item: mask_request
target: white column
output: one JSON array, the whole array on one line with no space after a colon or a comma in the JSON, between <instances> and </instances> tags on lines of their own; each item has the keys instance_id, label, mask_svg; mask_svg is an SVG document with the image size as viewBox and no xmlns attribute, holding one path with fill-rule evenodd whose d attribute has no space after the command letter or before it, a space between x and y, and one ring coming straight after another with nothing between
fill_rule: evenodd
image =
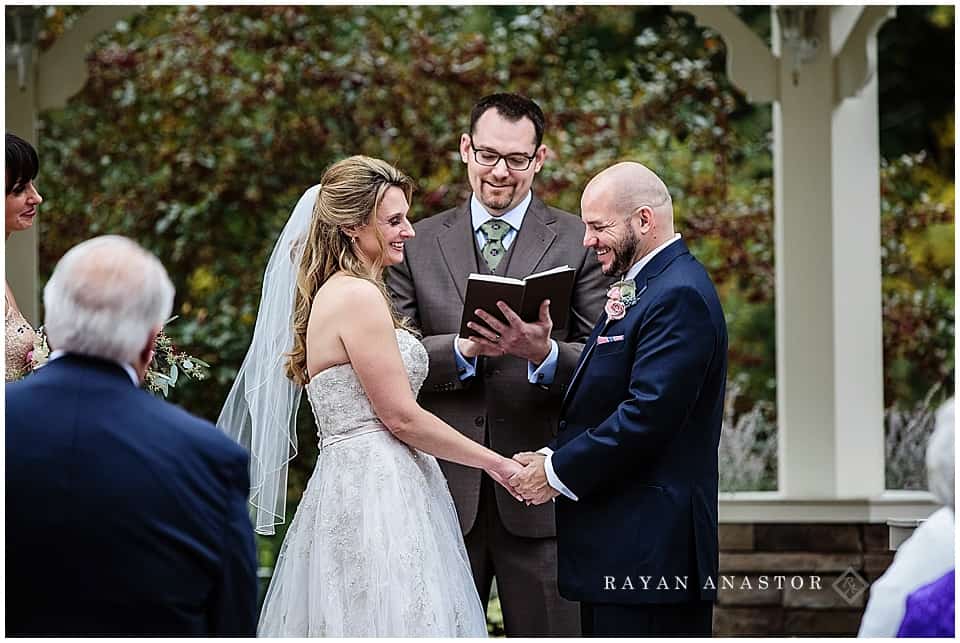
<instances>
[{"instance_id":1,"label":"white column","mask_svg":"<svg viewBox=\"0 0 960 643\"><path fill-rule=\"evenodd\" d=\"M779 491L789 498L870 498L884 492L884 462L880 264L879 132L875 54L875 32L885 19L877 13L855 17L845 9L817 8L817 30L822 42L814 60L800 67L797 86L793 82L792 58L787 51L780 59L779 96L774 108L775 242L777 335ZM851 78L873 68L851 92ZM774 15L774 50L779 49L779 35ZM873 46L871 65L863 49ZM853 93L851 98L841 99L840 93Z\"/></svg>"},{"instance_id":2,"label":"white column","mask_svg":"<svg viewBox=\"0 0 960 643\"><path fill-rule=\"evenodd\" d=\"M28 321L35 326L39 323L38 312L37 273L38 269L37 246L37 225L42 222L44 206L40 205L40 213L30 230L13 233L5 244L5 275L20 309ZM5 84L5 108L6 130L16 134L37 147L34 69L28 70L26 87L21 90L18 85L18 77L16 66L6 65ZM41 159L41 172L44 170ZM42 194L42 182L40 188Z\"/></svg>"},{"instance_id":3,"label":"white column","mask_svg":"<svg viewBox=\"0 0 960 643\"><path fill-rule=\"evenodd\" d=\"M772 54L729 8L674 5L675 10L690 12L701 24L719 31L726 42L728 76L755 102L773 99L774 159L774 198L779 496L794 499L861 499L879 496L884 490L884 464L879 216L880 212L876 34L883 22L895 14L889 6L816 7L815 34L820 38L815 57L795 70L793 51L783 51L776 8L772 8Z\"/></svg>"},{"instance_id":4,"label":"white column","mask_svg":"<svg viewBox=\"0 0 960 643\"><path fill-rule=\"evenodd\" d=\"M832 153L833 61L828 48L821 45L813 60L800 67L797 86L793 80L793 59L788 51L779 56L778 99L773 106L774 150L774 226L775 238L778 453L779 492L786 497L836 498L839 464L836 446L836 350L834 344L834 254L835 242L832 219ZM817 33L825 34L828 27L827 10L817 9ZM777 16L772 14L774 54L780 54Z\"/></svg>"},{"instance_id":5,"label":"white column","mask_svg":"<svg viewBox=\"0 0 960 643\"><path fill-rule=\"evenodd\" d=\"M882 330L878 88L876 58L876 33L890 15L882 6L864 9L851 31L843 21L834 20L831 43L838 73L837 94L832 121L833 238L834 242L833 269L836 424L837 492L840 497L874 497L885 490L884 452Z\"/></svg>"}]
</instances>

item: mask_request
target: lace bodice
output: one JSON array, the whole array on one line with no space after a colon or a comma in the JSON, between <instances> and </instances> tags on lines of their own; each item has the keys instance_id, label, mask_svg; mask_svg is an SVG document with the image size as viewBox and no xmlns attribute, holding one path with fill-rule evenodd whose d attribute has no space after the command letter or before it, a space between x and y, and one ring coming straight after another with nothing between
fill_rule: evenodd
<instances>
[{"instance_id":1,"label":"lace bodice","mask_svg":"<svg viewBox=\"0 0 960 643\"><path fill-rule=\"evenodd\" d=\"M379 429L383 427L361 385L351 364L341 364L326 369L316 374L307 384L306 390L318 429L320 441L344 437L350 434ZM423 345L408 331L397 329L396 336L412 392L416 396L426 378L428 370L428 355Z\"/></svg>"},{"instance_id":2,"label":"lace bodice","mask_svg":"<svg viewBox=\"0 0 960 643\"><path fill-rule=\"evenodd\" d=\"M282 545L260 617L257 633L263 637L388 637L421 638L484 637L487 632L485 611L477 593L454 504L437 459L396 439L378 418L351 364L342 364L320 371L305 386L320 436L320 453ZM412 392L418 393L428 373L428 355L422 344L408 332L397 329L396 338Z\"/></svg>"},{"instance_id":3,"label":"lace bodice","mask_svg":"<svg viewBox=\"0 0 960 643\"><path fill-rule=\"evenodd\" d=\"M26 374L29 370L27 363L27 355L34 347L35 331L15 306L6 301L5 318L5 381L9 382L18 379Z\"/></svg>"}]
</instances>

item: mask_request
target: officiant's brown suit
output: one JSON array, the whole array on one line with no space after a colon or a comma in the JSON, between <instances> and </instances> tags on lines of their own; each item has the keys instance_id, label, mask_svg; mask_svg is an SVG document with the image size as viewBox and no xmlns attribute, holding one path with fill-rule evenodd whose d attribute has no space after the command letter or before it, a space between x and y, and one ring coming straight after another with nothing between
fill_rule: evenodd
<instances>
[{"instance_id":1,"label":"officiant's brown suit","mask_svg":"<svg viewBox=\"0 0 960 643\"><path fill-rule=\"evenodd\" d=\"M406 241L404 263L389 268L387 282L399 313L410 318L421 332L429 355L429 374L418 398L421 404L469 437L508 457L522 451L535 451L550 442L556 434L559 405L582 348L602 310L609 279L603 276L593 251L583 247L584 225L577 216L547 206L534 195L519 229L495 274L519 278L566 264L577 271L568 325L551 333L560 350L554 382L547 387L528 382L528 361L512 356L478 358L476 375L461 382L453 346L460 324L465 289L469 273L489 273L472 229L470 201L416 223L416 238ZM578 605L560 598L556 584L556 531L553 503L529 507L513 498L479 470L441 461L458 513L481 598L485 598L494 573L509 635L579 635Z\"/></svg>"}]
</instances>

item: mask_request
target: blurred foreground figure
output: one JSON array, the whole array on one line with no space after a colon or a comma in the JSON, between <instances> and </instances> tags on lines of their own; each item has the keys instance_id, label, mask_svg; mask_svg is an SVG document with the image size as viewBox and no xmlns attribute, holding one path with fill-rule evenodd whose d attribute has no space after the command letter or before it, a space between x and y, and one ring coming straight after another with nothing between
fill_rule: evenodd
<instances>
[{"instance_id":1,"label":"blurred foreground figure","mask_svg":"<svg viewBox=\"0 0 960 643\"><path fill-rule=\"evenodd\" d=\"M256 621L256 573L253 531L246 511L248 454L209 423L139 389L153 352L154 340L171 311L175 290L158 259L124 237L106 236L81 243L62 257L44 290L47 334L54 353L39 371L6 387L6 635L253 635Z\"/></svg>"},{"instance_id":2,"label":"blurred foreground figure","mask_svg":"<svg viewBox=\"0 0 960 643\"><path fill-rule=\"evenodd\" d=\"M859 632L860 637L930 637L954 637L954 576L955 502L954 487L955 471L954 448L954 399L949 399L937 413L935 429L929 441L926 456L928 485L941 507L917 528L911 537L901 545L890 568L870 587L870 596Z\"/></svg>"}]
</instances>

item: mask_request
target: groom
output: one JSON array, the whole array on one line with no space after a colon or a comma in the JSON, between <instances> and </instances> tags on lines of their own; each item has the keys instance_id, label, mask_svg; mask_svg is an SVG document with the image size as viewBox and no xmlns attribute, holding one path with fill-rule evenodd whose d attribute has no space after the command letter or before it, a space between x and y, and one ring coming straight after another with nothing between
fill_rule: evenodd
<instances>
[{"instance_id":1,"label":"groom","mask_svg":"<svg viewBox=\"0 0 960 643\"><path fill-rule=\"evenodd\" d=\"M556 498L560 595L581 602L583 635L710 635L718 567L717 501L718 489L717 451L720 434L727 360L727 335L723 313L711 279L674 230L671 198L664 184L652 171L637 163L620 163L596 175L583 191L581 207L586 230L584 245L595 250L605 274L624 276L609 292L605 312L591 334L561 405L558 435L545 450L516 456L528 466L511 480L516 490L535 505Z\"/></svg>"}]
</instances>

